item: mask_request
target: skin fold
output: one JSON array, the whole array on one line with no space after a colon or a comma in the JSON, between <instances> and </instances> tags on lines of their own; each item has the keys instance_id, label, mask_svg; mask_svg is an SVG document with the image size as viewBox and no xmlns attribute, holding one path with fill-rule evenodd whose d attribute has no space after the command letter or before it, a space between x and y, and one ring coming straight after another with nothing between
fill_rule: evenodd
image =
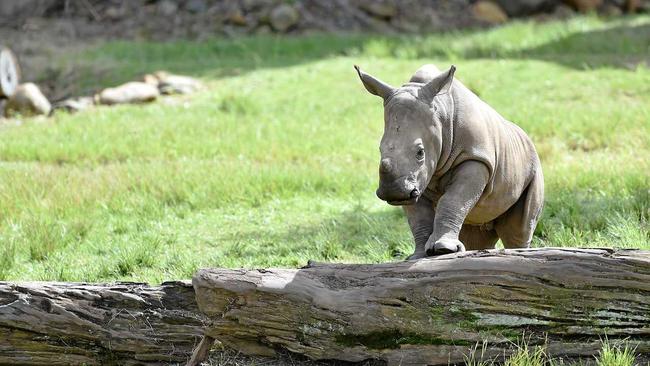
<instances>
[{"instance_id":1,"label":"skin fold","mask_svg":"<svg viewBox=\"0 0 650 366\"><path fill-rule=\"evenodd\" d=\"M355 67L366 90L384 99L384 133L380 145L381 156L377 196L390 204L403 206L415 243L415 250L409 259L461 251L493 248L499 238L506 248L524 248L529 246L543 206L544 191L542 167L533 143L523 130L500 115L454 77L455 66L442 73L434 65L423 65L408 82L397 89Z\"/></svg>"}]
</instances>

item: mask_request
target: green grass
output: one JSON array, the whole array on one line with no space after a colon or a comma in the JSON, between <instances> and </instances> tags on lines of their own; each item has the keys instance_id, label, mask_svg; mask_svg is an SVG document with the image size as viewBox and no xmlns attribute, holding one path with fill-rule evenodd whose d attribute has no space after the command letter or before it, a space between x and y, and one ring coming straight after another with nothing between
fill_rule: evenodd
<instances>
[{"instance_id":1,"label":"green grass","mask_svg":"<svg viewBox=\"0 0 650 366\"><path fill-rule=\"evenodd\" d=\"M634 350L620 341L612 341L605 338L602 342L601 348L597 356L590 358L576 358L568 359L560 357L555 357L549 353L546 345L529 345L526 337L522 336L513 346L511 354L494 357L488 357L489 344L485 341L472 346L464 359L464 365L469 366L583 366L589 365L604 366L646 366L643 360L636 358ZM261 365L294 366L324 366L339 365L335 362L321 361L312 361L303 356L282 351L272 358L264 357L249 357L228 348L222 348L211 353L208 362L209 366L257 366ZM383 364L379 361L367 360L357 365L361 366L373 366Z\"/></svg>"},{"instance_id":2,"label":"green grass","mask_svg":"<svg viewBox=\"0 0 650 366\"><path fill-rule=\"evenodd\" d=\"M74 62L83 75L79 90L112 85L161 68L203 78L208 88L191 96L169 98L150 105L102 108L73 115L59 112L50 120L25 119L22 124L0 124L0 279L87 281L128 280L156 282L190 277L198 267L233 267L302 266L310 259L325 261L382 262L404 258L412 250L411 237L401 210L382 203L373 195L377 182L378 143L383 130L381 102L364 91L351 66L356 63L394 85L405 81L423 63L456 64L458 77L507 118L519 124L533 138L542 159L546 178L546 207L534 240L534 246L607 246L650 249L650 71L643 63L650 53L650 18L646 16L609 21L585 16L566 23L517 22L489 30L402 37L366 35L315 35L291 38L262 37L196 42L146 43L114 42L93 46L66 59L53 60L53 64Z\"/></svg>"},{"instance_id":3,"label":"green grass","mask_svg":"<svg viewBox=\"0 0 650 366\"><path fill-rule=\"evenodd\" d=\"M634 351L626 345L612 345L608 342L604 342L601 350L597 359L597 366L630 366L634 365L635 359Z\"/></svg>"},{"instance_id":4,"label":"green grass","mask_svg":"<svg viewBox=\"0 0 650 366\"><path fill-rule=\"evenodd\" d=\"M601 349L596 357L588 362L584 359L570 359L568 360L550 355L545 345L537 346L529 345L524 335L514 346L513 352L507 356L503 362L499 362L498 358L491 359L485 355L488 349L488 343L484 342L471 348L470 352L465 358L465 364L468 366L493 366L497 365L512 366L580 366L590 364L595 364L598 366L627 366L642 365L642 363L635 363L636 359L634 350L624 343L617 341L611 341L605 338L602 342Z\"/></svg>"}]
</instances>

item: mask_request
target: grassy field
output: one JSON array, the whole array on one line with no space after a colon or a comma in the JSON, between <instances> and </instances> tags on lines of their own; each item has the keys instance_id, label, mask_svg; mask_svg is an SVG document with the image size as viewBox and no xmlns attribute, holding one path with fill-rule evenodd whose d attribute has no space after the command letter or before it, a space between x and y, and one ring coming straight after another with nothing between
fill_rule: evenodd
<instances>
[{"instance_id":1,"label":"grassy field","mask_svg":"<svg viewBox=\"0 0 650 366\"><path fill-rule=\"evenodd\" d=\"M86 281L131 280L154 282L190 277L198 267L230 267L303 266L307 260L381 262L401 259L412 252L411 237L401 210L382 203L373 195L377 184L378 144L383 129L381 101L364 91L351 65L358 64L392 84L404 83L421 64L434 63L442 68L454 63L458 68L456 75L507 118L519 124L533 138L542 159L546 178L546 207L533 243L537 246L625 247L650 249L650 68L650 16L609 20L586 17L563 23L516 22L493 30L407 37L318 35L289 38L263 37L197 42L146 43L114 42L94 46L53 64L73 62L86 73L80 89L112 85L160 68L202 78L208 87L195 95L169 98L150 105L101 108L77 114L58 113L49 120L30 119L0 124L0 279Z\"/></svg>"}]
</instances>

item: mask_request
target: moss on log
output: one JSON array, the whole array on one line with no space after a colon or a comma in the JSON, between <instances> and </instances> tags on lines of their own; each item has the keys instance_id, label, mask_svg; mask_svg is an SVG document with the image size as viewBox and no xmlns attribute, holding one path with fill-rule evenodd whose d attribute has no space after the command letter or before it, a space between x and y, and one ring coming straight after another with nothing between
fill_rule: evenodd
<instances>
[{"instance_id":1,"label":"moss on log","mask_svg":"<svg viewBox=\"0 0 650 366\"><path fill-rule=\"evenodd\" d=\"M281 348L313 358L358 361L377 359L396 365L444 365L461 362L476 343L488 342L489 347L484 357L500 358L512 351L513 344L524 332L530 344L546 344L547 350L552 356L581 357L597 354L605 334L611 340L624 338L640 353L650 352L650 252L625 250L548 248L544 249L469 252L419 260L375 265L343 264L317 264L301 269L240 270L210 269L200 270L193 279L199 307L210 319L206 334L246 354L269 355Z\"/></svg>"},{"instance_id":2,"label":"moss on log","mask_svg":"<svg viewBox=\"0 0 650 366\"><path fill-rule=\"evenodd\" d=\"M191 283L187 282L168 282L154 287L143 284L125 283L107 285L39 282L13 283L0 282L0 364L15 365L151 365L186 361L191 354L193 346L199 342L206 319L199 313Z\"/></svg>"}]
</instances>

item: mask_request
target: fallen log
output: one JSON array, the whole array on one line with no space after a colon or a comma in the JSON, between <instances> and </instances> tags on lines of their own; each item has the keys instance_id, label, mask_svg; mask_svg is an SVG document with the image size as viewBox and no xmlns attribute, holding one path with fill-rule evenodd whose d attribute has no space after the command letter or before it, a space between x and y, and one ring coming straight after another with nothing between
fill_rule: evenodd
<instances>
[{"instance_id":1,"label":"fallen log","mask_svg":"<svg viewBox=\"0 0 650 366\"><path fill-rule=\"evenodd\" d=\"M190 357L193 347L199 343L205 319L199 312L191 283L186 282L166 282L159 286L131 283L121 283L108 285L40 282L12 283L0 282L0 365L139 365L168 364L170 362L184 362Z\"/></svg>"},{"instance_id":2,"label":"fallen log","mask_svg":"<svg viewBox=\"0 0 650 366\"><path fill-rule=\"evenodd\" d=\"M650 251L549 248L545 249L478 251L418 260L374 265L344 264L317 264L301 269L240 270L208 269L199 270L193 279L199 309L211 319L204 333L248 355L271 355L280 348L316 359L332 359L348 361L383 360L390 365L444 365L463 362L473 346L487 342L486 358L501 358L510 353L514 344L524 335L529 345L544 344L551 356L582 357L598 354L603 336L613 342L623 338L639 353L650 353Z\"/></svg>"}]
</instances>

